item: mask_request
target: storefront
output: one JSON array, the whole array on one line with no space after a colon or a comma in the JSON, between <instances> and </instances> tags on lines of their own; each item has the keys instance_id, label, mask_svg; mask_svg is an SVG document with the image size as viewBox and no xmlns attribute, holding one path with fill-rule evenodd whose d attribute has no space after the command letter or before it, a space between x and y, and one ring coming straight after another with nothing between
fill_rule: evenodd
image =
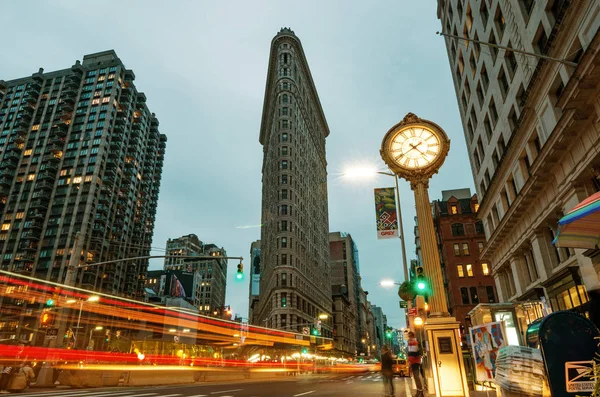
<instances>
[{"instance_id":1,"label":"storefront","mask_svg":"<svg viewBox=\"0 0 600 397\"><path fill-rule=\"evenodd\" d=\"M561 272L548 279L544 284L550 307L552 311L567 310L571 310L579 313L589 318L590 316L590 299L585 286L582 282L579 269L578 267L568 267Z\"/></svg>"}]
</instances>

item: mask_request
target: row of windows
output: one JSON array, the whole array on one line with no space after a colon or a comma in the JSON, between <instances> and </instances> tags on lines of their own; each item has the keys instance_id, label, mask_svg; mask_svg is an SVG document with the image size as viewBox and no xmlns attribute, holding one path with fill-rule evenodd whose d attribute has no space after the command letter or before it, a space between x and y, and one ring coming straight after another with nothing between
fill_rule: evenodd
<instances>
[{"instance_id":1,"label":"row of windows","mask_svg":"<svg viewBox=\"0 0 600 397\"><path fill-rule=\"evenodd\" d=\"M465 228L464 224L460 223L453 223L451 226L451 230L452 236L464 236L465 234ZM475 223L475 233L480 234L484 234L484 231L483 224L480 220ZM467 224L468 228L470 227L470 233L472 233L472 226L471 224Z\"/></svg>"},{"instance_id":2,"label":"row of windows","mask_svg":"<svg viewBox=\"0 0 600 397\"><path fill-rule=\"evenodd\" d=\"M462 304L468 305L469 304L480 304L480 296L478 292L478 287L460 287L461 298ZM494 286L488 286L484 287L479 287L480 290L487 295L487 303L495 303L496 301L494 290Z\"/></svg>"},{"instance_id":3,"label":"row of windows","mask_svg":"<svg viewBox=\"0 0 600 397\"><path fill-rule=\"evenodd\" d=\"M459 278L464 278L465 276L470 277L474 277L473 266L472 264L468 264L464 265L462 264L458 264L457 267L457 273ZM488 264L486 263L481 263L482 274L485 276L489 276L490 274L490 269Z\"/></svg>"},{"instance_id":4,"label":"row of windows","mask_svg":"<svg viewBox=\"0 0 600 397\"><path fill-rule=\"evenodd\" d=\"M460 243L454 243L453 246L453 251L455 256L469 256L470 254L470 247L469 243L462 243L462 248ZM478 244L478 250L480 253L483 249L483 245L484 246L483 242L480 241L476 244Z\"/></svg>"}]
</instances>

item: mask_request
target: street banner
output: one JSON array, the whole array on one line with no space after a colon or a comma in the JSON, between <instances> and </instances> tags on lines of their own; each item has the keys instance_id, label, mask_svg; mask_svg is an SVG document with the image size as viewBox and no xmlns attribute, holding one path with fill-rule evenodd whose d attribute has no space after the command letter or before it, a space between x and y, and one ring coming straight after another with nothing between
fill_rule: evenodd
<instances>
[{"instance_id":1,"label":"street banner","mask_svg":"<svg viewBox=\"0 0 600 397\"><path fill-rule=\"evenodd\" d=\"M379 188L374 190L378 239L385 239L398 237L398 224L396 207L395 192L394 188Z\"/></svg>"},{"instance_id":2,"label":"street banner","mask_svg":"<svg viewBox=\"0 0 600 397\"><path fill-rule=\"evenodd\" d=\"M508 345L507 341L506 334L503 322L494 322L476 326L469 329L470 333L471 342L476 369L476 380L481 382L486 381L494 381L496 369L496 360L499 350Z\"/></svg>"}]
</instances>

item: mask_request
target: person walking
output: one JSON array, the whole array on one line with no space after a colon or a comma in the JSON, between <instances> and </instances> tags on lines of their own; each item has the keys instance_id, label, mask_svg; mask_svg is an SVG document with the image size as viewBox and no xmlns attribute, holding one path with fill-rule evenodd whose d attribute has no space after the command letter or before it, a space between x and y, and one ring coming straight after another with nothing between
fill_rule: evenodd
<instances>
[{"instance_id":1,"label":"person walking","mask_svg":"<svg viewBox=\"0 0 600 397\"><path fill-rule=\"evenodd\" d=\"M395 392L393 380L393 361L390 349L385 344L381 351L381 372L384 384L384 390L385 396L391 397L395 396Z\"/></svg>"},{"instance_id":2,"label":"person walking","mask_svg":"<svg viewBox=\"0 0 600 397\"><path fill-rule=\"evenodd\" d=\"M423 354L421 345L419 341L415 338L415 335L412 331L408 333L408 338L409 338L407 343L408 359L413 377L417 390L417 392L414 397L424 397L424 392L422 371L421 364Z\"/></svg>"}]
</instances>

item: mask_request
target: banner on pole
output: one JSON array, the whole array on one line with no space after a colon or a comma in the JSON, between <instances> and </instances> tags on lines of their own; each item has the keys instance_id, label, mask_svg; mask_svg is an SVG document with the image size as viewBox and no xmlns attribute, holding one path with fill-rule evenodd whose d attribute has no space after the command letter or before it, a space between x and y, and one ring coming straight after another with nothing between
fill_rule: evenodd
<instances>
[{"instance_id":1,"label":"banner on pole","mask_svg":"<svg viewBox=\"0 0 600 397\"><path fill-rule=\"evenodd\" d=\"M378 239L385 239L398 237L398 224L396 206L395 193L394 188L380 188L374 190L375 196L376 217L377 227Z\"/></svg>"}]
</instances>

